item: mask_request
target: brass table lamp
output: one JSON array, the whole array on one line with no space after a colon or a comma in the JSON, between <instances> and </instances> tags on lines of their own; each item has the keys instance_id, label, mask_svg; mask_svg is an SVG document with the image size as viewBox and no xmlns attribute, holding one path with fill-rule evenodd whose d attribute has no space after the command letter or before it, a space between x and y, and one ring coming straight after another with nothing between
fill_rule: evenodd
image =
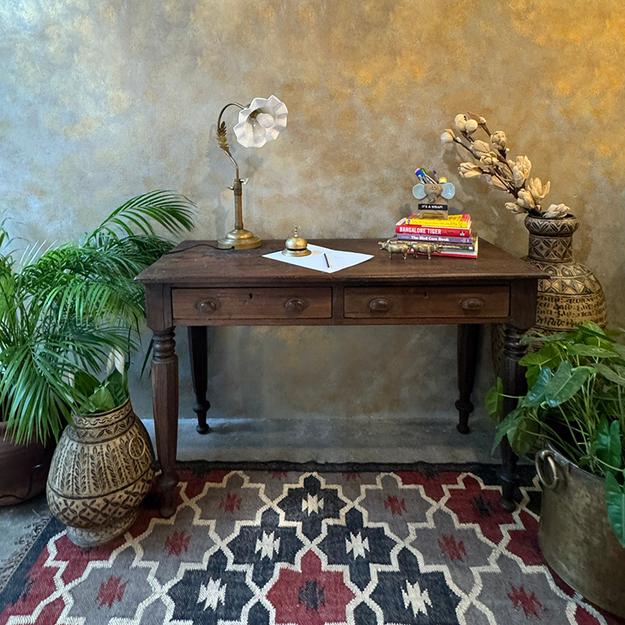
<instances>
[{"instance_id":1,"label":"brass table lamp","mask_svg":"<svg viewBox=\"0 0 625 625\"><path fill-rule=\"evenodd\" d=\"M261 238L245 228L243 223L242 186L245 182L240 176L239 165L231 153L228 141L226 124L222 119L223 114L229 107L234 106L239 108L238 122L233 128L238 143L244 147L261 147L266 143L277 138L281 130L286 127L288 111L286 105L273 95L268 98L254 98L247 107L235 102L230 103L223 107L219 115L217 123L217 141L220 148L224 151L235 167L235 177L233 183L229 188L234 191L235 222L234 228L216 243L220 249L244 250L259 247L262 243Z\"/></svg>"}]
</instances>

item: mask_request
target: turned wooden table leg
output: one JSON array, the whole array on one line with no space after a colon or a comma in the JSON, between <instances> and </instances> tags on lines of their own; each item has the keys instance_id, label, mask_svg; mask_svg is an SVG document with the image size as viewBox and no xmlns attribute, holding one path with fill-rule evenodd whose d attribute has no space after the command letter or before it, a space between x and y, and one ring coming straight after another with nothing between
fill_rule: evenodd
<instances>
[{"instance_id":1,"label":"turned wooden table leg","mask_svg":"<svg viewBox=\"0 0 625 625\"><path fill-rule=\"evenodd\" d=\"M481 326L477 324L463 324L458 326L457 351L457 369L459 398L454 405L459 412L459 420L457 428L460 433L466 434L470 431L468 423L470 414L474 408L471 398L474 384L477 365L477 356Z\"/></svg>"},{"instance_id":2,"label":"turned wooden table leg","mask_svg":"<svg viewBox=\"0 0 625 625\"><path fill-rule=\"evenodd\" d=\"M525 353L526 348L519 343L523 333L517 328L508 324L505 329L505 336L501 369L504 396L503 400L502 419L517 406L517 397L525 393L527 388L523 367L519 365L519 361ZM516 469L518 457L513 451L507 438L505 436L500 445L502 464L500 476L502 483L502 505L506 510L511 511L515 509L517 492L518 478Z\"/></svg>"},{"instance_id":3,"label":"turned wooden table leg","mask_svg":"<svg viewBox=\"0 0 625 625\"><path fill-rule=\"evenodd\" d=\"M176 507L176 487L179 479L176 470L177 430L178 422L178 363L175 351L174 327L159 331L153 331L153 354L152 369L153 403L157 452L162 472L157 481L156 490L160 498L160 509L162 517L169 517L174 514Z\"/></svg>"},{"instance_id":4,"label":"turned wooden table leg","mask_svg":"<svg viewBox=\"0 0 625 625\"><path fill-rule=\"evenodd\" d=\"M195 403L193 409L197 416L197 425L196 429L198 433L205 434L209 432L210 428L207 423L206 413L210 408L210 402L206 399L208 374L207 361L207 351L208 343L207 339L208 329L204 326L190 326L188 329L188 335L192 381L195 398Z\"/></svg>"}]
</instances>

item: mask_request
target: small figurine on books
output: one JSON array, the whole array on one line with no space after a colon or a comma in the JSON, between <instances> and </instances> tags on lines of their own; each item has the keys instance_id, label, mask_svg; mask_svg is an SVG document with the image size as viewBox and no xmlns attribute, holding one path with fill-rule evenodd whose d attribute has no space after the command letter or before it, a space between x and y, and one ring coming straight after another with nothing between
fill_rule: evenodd
<instances>
[{"instance_id":1,"label":"small figurine on books","mask_svg":"<svg viewBox=\"0 0 625 625\"><path fill-rule=\"evenodd\" d=\"M453 183L448 182L445 177L438 178L435 171L429 172L425 169L420 167L414 172L419 181L412 189L413 196L417 199L426 201L419 203L419 208L416 215L423 217L433 217L448 218L448 200L453 198L455 194L455 188Z\"/></svg>"}]
</instances>

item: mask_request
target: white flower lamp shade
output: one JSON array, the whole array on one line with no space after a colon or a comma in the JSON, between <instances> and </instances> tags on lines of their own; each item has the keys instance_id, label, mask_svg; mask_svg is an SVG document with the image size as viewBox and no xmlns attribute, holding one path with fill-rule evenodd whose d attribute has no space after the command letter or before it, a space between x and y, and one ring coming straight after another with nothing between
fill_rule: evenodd
<instances>
[{"instance_id":1,"label":"white flower lamp shade","mask_svg":"<svg viewBox=\"0 0 625 625\"><path fill-rule=\"evenodd\" d=\"M218 246L223 249L232 249L239 250L256 248L262 244L262 240L251 232L243 227L242 206L242 186L244 182L240 177L238 164L231 153L227 138L227 129L225 124L222 120L223 113L229 106L237 106L240 110L237 123L233 128L238 144L247 148L260 148L270 141L277 139L280 133L287 125L288 108L277 96L272 95L268 98L254 98L247 107L237 103L230 103L225 106L220 113L217 124L217 140L220 147L227 155L235 167L235 178L233 184L230 188L234 191L235 211L235 227L223 238L218 241Z\"/></svg>"},{"instance_id":2,"label":"white flower lamp shade","mask_svg":"<svg viewBox=\"0 0 625 625\"><path fill-rule=\"evenodd\" d=\"M287 124L288 109L285 104L272 94L269 98L254 98L249 106L239 112L238 122L233 129L239 144L245 147L260 148L268 142L276 139Z\"/></svg>"}]
</instances>

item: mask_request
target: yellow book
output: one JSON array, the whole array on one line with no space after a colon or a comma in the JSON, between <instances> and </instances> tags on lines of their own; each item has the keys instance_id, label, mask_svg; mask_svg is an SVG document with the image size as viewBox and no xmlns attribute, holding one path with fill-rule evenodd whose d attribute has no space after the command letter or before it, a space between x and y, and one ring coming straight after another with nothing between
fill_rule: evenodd
<instances>
[{"instance_id":1,"label":"yellow book","mask_svg":"<svg viewBox=\"0 0 625 625\"><path fill-rule=\"evenodd\" d=\"M463 214L461 215L450 215L446 218L424 218L413 215L406 218L403 222L403 224L410 225L415 225L425 227L442 227L465 228L470 228L471 222L471 216L468 214Z\"/></svg>"}]
</instances>

